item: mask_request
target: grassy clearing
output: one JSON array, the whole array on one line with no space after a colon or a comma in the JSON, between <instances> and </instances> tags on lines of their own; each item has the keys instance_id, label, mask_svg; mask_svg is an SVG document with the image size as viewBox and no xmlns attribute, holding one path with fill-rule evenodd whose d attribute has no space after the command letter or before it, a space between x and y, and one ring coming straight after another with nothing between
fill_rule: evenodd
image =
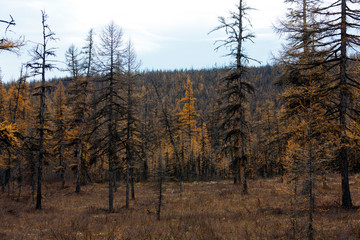
<instances>
[{"instance_id":1,"label":"grassy clearing","mask_svg":"<svg viewBox=\"0 0 360 240\"><path fill-rule=\"evenodd\" d=\"M156 221L156 205L157 197L156 184L150 183L136 183L136 199L131 201L130 209L125 209L125 186L120 184L119 190L115 195L115 213L107 213L108 193L107 184L95 184L83 186L80 194L74 193L73 187L58 191L59 184L46 184L43 204L44 209L40 211L35 210L29 197L30 193L28 188L19 201L11 200L5 192L0 194L0 239L156 239L291 239L294 233L297 239L305 238L303 227L306 221L306 210L299 207L295 219L293 215L293 208L290 203L290 189L277 178L264 180L249 180L249 195L242 196L239 189L229 181L185 183L183 196L179 197L177 184L167 182L164 186L164 202L161 221ZM320 239L360 239L360 215L358 210L344 210L339 207L340 199L340 189L338 177L334 175L328 178L328 184L326 188L319 187L317 191L315 221L315 238ZM353 201L356 205L360 205L360 187L359 176L352 176L351 185ZM292 229L296 219L296 230Z\"/></svg>"}]
</instances>

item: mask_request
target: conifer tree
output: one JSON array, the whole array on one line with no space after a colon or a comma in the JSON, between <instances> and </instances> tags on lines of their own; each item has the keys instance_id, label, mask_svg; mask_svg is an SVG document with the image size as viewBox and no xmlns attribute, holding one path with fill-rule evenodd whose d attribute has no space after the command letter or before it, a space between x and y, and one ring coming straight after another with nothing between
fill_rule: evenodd
<instances>
[{"instance_id":1,"label":"conifer tree","mask_svg":"<svg viewBox=\"0 0 360 240\"><path fill-rule=\"evenodd\" d=\"M72 107L72 112L73 118L70 124L72 131L72 142L75 146L76 152L76 183L75 192L78 193L80 192L81 177L83 182L85 182L86 177L86 164L83 159L84 153L85 139L87 123L88 117L87 116L89 104L88 103L88 96L90 92L90 88L89 77L81 76L81 71L83 70L80 63L81 62L79 50L72 44L66 53L66 58L68 69L72 76L71 81L69 85L69 91L70 95L69 102ZM88 73L90 71L85 69Z\"/></svg>"},{"instance_id":2,"label":"conifer tree","mask_svg":"<svg viewBox=\"0 0 360 240\"><path fill-rule=\"evenodd\" d=\"M24 73L24 69L22 66L19 79L10 88L8 94L9 97L8 101L9 111L10 116L9 117L11 124L16 125L18 137L22 140L26 133L27 124L26 120L29 109L27 92L28 90L26 80L28 76L26 72ZM23 151L20 151L19 148L15 148L12 154L9 158L15 158L16 166L18 172L18 176L16 177L18 184L18 200L21 194L22 185L24 181L24 164L26 159L24 157ZM23 141L19 141L19 147L23 147Z\"/></svg>"},{"instance_id":3,"label":"conifer tree","mask_svg":"<svg viewBox=\"0 0 360 240\"><path fill-rule=\"evenodd\" d=\"M67 125L68 119L68 109L66 105L66 100L67 102L65 88L61 81L60 81L54 95L54 111L53 118L54 130L53 137L54 143L53 151L58 159L58 163L54 171L60 174L61 184L62 190L65 186L65 174L67 158L66 153L66 146L68 142L68 129Z\"/></svg>"},{"instance_id":4,"label":"conifer tree","mask_svg":"<svg viewBox=\"0 0 360 240\"><path fill-rule=\"evenodd\" d=\"M40 96L40 104L39 111L40 109L39 120L39 134L38 155L37 178L37 192L36 209L42 209L42 170L44 154L44 129L45 119L46 97L45 98L46 90L46 71L50 70L54 68L54 66L48 58L54 56L55 56L55 49L50 47L49 46L50 41L54 41L56 39L54 37L55 33L51 31L51 30L47 22L48 15L42 10L42 43L39 43L33 51L32 54L33 58L31 62L26 65L31 68L33 75L41 75L41 84L37 91L40 91L36 94Z\"/></svg>"},{"instance_id":5,"label":"conifer tree","mask_svg":"<svg viewBox=\"0 0 360 240\"><path fill-rule=\"evenodd\" d=\"M252 40L254 36L247 28L246 22L248 19L247 12L252 9L247 7L244 0L240 0L236 12L230 12L229 20L223 17L219 17L220 25L211 31L225 30L228 36L225 40L218 41L219 45L217 46L216 50L222 47L229 49L228 55L234 59L234 64L221 80L221 88L220 96L222 104L219 109L223 117L221 126L225 131L224 138L226 142L231 143L233 155L234 155L235 178L241 186L242 193L247 194L246 170L246 166L248 159L246 147L248 132L248 124L246 118L248 95L254 91L254 87L244 79L247 71L246 64L252 59L245 54L244 47L244 43Z\"/></svg>"},{"instance_id":6,"label":"conifer tree","mask_svg":"<svg viewBox=\"0 0 360 240\"><path fill-rule=\"evenodd\" d=\"M86 70L85 71L85 75L89 78L92 74L93 75L94 66L93 65L95 53L94 36L95 34L93 30L94 29L90 29L86 38L86 44L83 48L83 50L82 52L84 56L83 55L83 60L82 69Z\"/></svg>"},{"instance_id":7,"label":"conifer tree","mask_svg":"<svg viewBox=\"0 0 360 240\"><path fill-rule=\"evenodd\" d=\"M355 6L360 2L349 0L339 0L321 4L317 1L290 1L302 6L304 8L299 11L302 25L296 24L296 11L294 11L287 25L283 25L286 32L301 34L291 34L293 43L293 52L298 54L294 61L290 54L288 59L298 64L291 64L296 69L290 71L290 80L293 79L301 84L300 78L306 82L310 77L303 77L302 72L312 70L322 74L322 80L321 91L317 91L316 94L325 95L327 102L326 106L328 119L333 120L333 129L337 131L336 145L340 146L338 149L338 156L342 187L342 206L349 209L352 205L350 192L348 166L349 152L350 141L352 143L351 132L356 131L350 126L356 126L356 119L358 109L353 108L352 104L354 93L359 90L359 82L349 67L357 61L356 57L351 56L351 50L357 51L360 45L358 32L359 28L357 22L360 18L360 12ZM302 14L305 10L308 14ZM301 65L301 71L297 70ZM295 43L300 43L296 47Z\"/></svg>"},{"instance_id":8,"label":"conifer tree","mask_svg":"<svg viewBox=\"0 0 360 240\"><path fill-rule=\"evenodd\" d=\"M131 186L131 198L135 200L134 179L134 167L135 157L139 155L139 150L140 144L138 140L139 138L139 132L137 128L138 119L136 115L137 100L135 94L136 89L137 73L139 66L139 64L136 59L136 55L134 50L131 41L129 41L126 48L125 52L124 63L125 72L124 76L124 96L126 96L124 103L124 110L125 128L121 130L124 136L126 161L126 177L127 181L126 188L126 208L130 207L129 206L129 183Z\"/></svg>"},{"instance_id":9,"label":"conifer tree","mask_svg":"<svg viewBox=\"0 0 360 240\"><path fill-rule=\"evenodd\" d=\"M114 208L113 207L114 165L117 161L117 151L119 140L117 123L123 118L124 109L122 103L123 98L120 95L120 77L118 56L122 53L123 37L122 29L112 22L108 25L107 25L100 36L101 43L98 51L99 59L98 67L100 72L102 72L104 77L101 81L104 87L99 91L100 93L97 100L97 104L100 106L98 110L96 118L103 121L98 123L102 126L107 126L103 138L104 145L98 147L107 155L109 182L109 211L113 212Z\"/></svg>"},{"instance_id":10,"label":"conifer tree","mask_svg":"<svg viewBox=\"0 0 360 240\"><path fill-rule=\"evenodd\" d=\"M13 40L6 37L0 37L0 51L9 51L16 52L24 45L24 41L21 37L19 40ZM6 169L0 169L2 173L2 190L4 193L5 189L5 186L10 178L10 174L11 170L8 166ZM10 20L6 20L0 19L0 23L6 25L5 30L5 34L9 29L10 27L16 25L15 21L11 15L10 16ZM1 80L1 75L0 77L0 82L1 88L3 88ZM1 108L5 108L5 105L2 105ZM2 119L0 122L4 124L5 124ZM0 99L1 102L4 99ZM12 122L12 119L10 119L10 122ZM0 70L0 75L1 73L1 68ZM6 133L6 132L7 131L3 132Z\"/></svg>"},{"instance_id":11,"label":"conifer tree","mask_svg":"<svg viewBox=\"0 0 360 240\"><path fill-rule=\"evenodd\" d=\"M288 34L288 43L281 60L284 67L284 75L281 83L286 90L283 94L284 104L283 118L287 127L286 135L291 143L288 147L287 151L291 153L293 175L292 179L295 185L303 183L308 191L308 216L307 235L308 239L314 239L313 222L314 200L313 189L315 178L322 166L322 161L330 156L326 154L329 142L326 138L332 135L330 131L330 123L325 117L326 96L323 92L323 87L326 83L329 77L324 70L323 62L328 51L324 48L320 48L321 42L317 39L321 39L325 36L318 31L319 21L314 13L319 8L318 1L306 0L300 1L290 1L294 6L287 15L286 21L281 21L279 31Z\"/></svg>"},{"instance_id":12,"label":"conifer tree","mask_svg":"<svg viewBox=\"0 0 360 240\"><path fill-rule=\"evenodd\" d=\"M17 51L17 50L24 45L24 40L20 38L19 40L13 40L6 37L2 37L4 38L0 38L0 50L13 51ZM10 26L14 26L16 24L15 21L11 15L10 16L10 20L4 20L0 19L0 23L4 24L6 25L5 32L7 32Z\"/></svg>"},{"instance_id":13,"label":"conifer tree","mask_svg":"<svg viewBox=\"0 0 360 240\"><path fill-rule=\"evenodd\" d=\"M8 125L8 120L7 122L8 116L8 112L6 106L8 101L7 92L1 80L1 75L0 77L0 120L1 126L4 130L4 136L6 139L6 135L7 131L5 131L6 126ZM1 161L1 169L3 170L2 175L2 192L5 192L5 187L8 183L10 179L11 169L11 164L9 160L6 157L7 152L1 151L1 156L2 154Z\"/></svg>"},{"instance_id":14,"label":"conifer tree","mask_svg":"<svg viewBox=\"0 0 360 240\"><path fill-rule=\"evenodd\" d=\"M355 94L360 88L360 83L356 75L352 70L350 66L359 62L355 54L359 51L360 43L360 36L359 32L360 28L359 22L360 18L360 11L358 7L359 0L337 0L328 2L324 7L319 8L314 12L324 19L318 27L317 31L322 34L317 38L319 42L318 47L321 48L325 46L328 50L322 63L325 67L325 71L330 72L328 82L323 87L324 94L327 94L330 103L328 113L332 119L336 119L337 131L339 142L339 148L337 157L339 161L339 167L341 174L342 198L342 206L349 209L353 206L351 197L349 181L349 158L350 144L354 141L353 137L356 130L352 127L358 124L357 118L358 118L359 109L355 109L353 103Z\"/></svg>"},{"instance_id":15,"label":"conifer tree","mask_svg":"<svg viewBox=\"0 0 360 240\"><path fill-rule=\"evenodd\" d=\"M199 141L200 147L200 155L198 158L198 169L200 177L207 179L209 177L209 173L212 166L211 157L212 150L210 147L210 139L209 139L207 127L205 122L202 123L200 130L200 137Z\"/></svg>"},{"instance_id":16,"label":"conifer tree","mask_svg":"<svg viewBox=\"0 0 360 240\"><path fill-rule=\"evenodd\" d=\"M194 106L196 98L193 97L192 82L188 76L185 88L185 97L180 100L179 102L184 104L181 112L177 113L179 126L179 131L181 131L180 136L181 141L186 143L184 151L187 153L185 157L187 165L189 166L187 170L189 173L193 172L194 176L195 165L194 146L197 140L198 131L196 119L200 115L196 111Z\"/></svg>"},{"instance_id":17,"label":"conifer tree","mask_svg":"<svg viewBox=\"0 0 360 240\"><path fill-rule=\"evenodd\" d=\"M139 123L140 127L141 149L140 158L142 162L141 171L142 171L141 176L142 180L147 180L149 176L149 169L148 160L151 156L151 152L149 151L151 143L154 138L154 132L152 126L153 120L152 122L151 109L151 104L152 104L150 92L144 84L141 88L141 96L139 104L140 112L141 114L139 118L140 119Z\"/></svg>"},{"instance_id":18,"label":"conifer tree","mask_svg":"<svg viewBox=\"0 0 360 240\"><path fill-rule=\"evenodd\" d=\"M176 161L177 168L178 174L177 172L177 176L179 183L179 195L182 196L182 183L184 176L184 164L182 160L181 162L180 152L178 146L175 141L175 129L172 123L170 115L168 111L168 107L164 103L159 91L159 87L158 87L153 79L151 79L151 83L154 89L160 106L159 107L162 116L161 119L168 133L171 145L172 145Z\"/></svg>"}]
</instances>

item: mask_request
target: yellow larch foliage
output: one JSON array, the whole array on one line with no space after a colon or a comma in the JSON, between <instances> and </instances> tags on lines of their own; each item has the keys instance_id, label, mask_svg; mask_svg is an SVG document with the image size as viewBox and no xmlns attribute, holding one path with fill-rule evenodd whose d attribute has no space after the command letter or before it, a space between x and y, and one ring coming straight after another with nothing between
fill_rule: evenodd
<instances>
[{"instance_id":1,"label":"yellow larch foliage","mask_svg":"<svg viewBox=\"0 0 360 240\"><path fill-rule=\"evenodd\" d=\"M196 112L194 104L196 99L193 96L192 83L189 77L187 79L187 83L185 87L185 97L180 100L179 102L184 104L181 112L177 113L179 123L181 131L187 135L188 135L191 141L192 142L195 137L198 132L196 119L200 115Z\"/></svg>"}]
</instances>

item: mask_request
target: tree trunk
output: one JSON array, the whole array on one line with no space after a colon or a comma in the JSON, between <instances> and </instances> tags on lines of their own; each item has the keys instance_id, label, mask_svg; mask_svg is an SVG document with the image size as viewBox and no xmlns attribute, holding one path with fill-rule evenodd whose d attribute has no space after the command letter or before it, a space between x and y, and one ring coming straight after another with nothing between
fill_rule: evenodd
<instances>
[{"instance_id":1,"label":"tree trunk","mask_svg":"<svg viewBox=\"0 0 360 240\"><path fill-rule=\"evenodd\" d=\"M37 192L36 205L36 209L41 209L42 207L42 170L43 152L44 134L44 130L45 110L45 58L44 56L43 67L43 77L41 91L40 112L40 130L39 151L38 157L37 184Z\"/></svg>"},{"instance_id":2,"label":"tree trunk","mask_svg":"<svg viewBox=\"0 0 360 240\"><path fill-rule=\"evenodd\" d=\"M307 155L308 155L307 163L309 183L309 204L308 217L308 221L307 234L308 240L312 240L314 239L313 222L314 202L313 187L313 165L314 158L313 160L313 154L312 137L313 133L311 123L312 125L312 119L314 118L312 115L312 109L310 109L309 114L307 118L307 122L308 126L307 129L307 133L306 140L307 138L308 151Z\"/></svg>"},{"instance_id":3,"label":"tree trunk","mask_svg":"<svg viewBox=\"0 0 360 240\"><path fill-rule=\"evenodd\" d=\"M65 165L64 167L63 155L64 149L63 150L63 145L61 145L60 148L59 164L59 165L61 168L60 174L61 182L61 189L64 189L65 187L65 182L64 169Z\"/></svg>"},{"instance_id":4,"label":"tree trunk","mask_svg":"<svg viewBox=\"0 0 360 240\"><path fill-rule=\"evenodd\" d=\"M77 163L76 180L76 188L75 192L78 193L80 193L81 188L80 185L81 169L81 158L80 154L81 151L78 145L77 150Z\"/></svg>"},{"instance_id":5,"label":"tree trunk","mask_svg":"<svg viewBox=\"0 0 360 240\"><path fill-rule=\"evenodd\" d=\"M240 168L241 189L242 194L248 194L247 182L246 173L246 162L245 162L246 160L244 155L241 159Z\"/></svg>"},{"instance_id":6,"label":"tree trunk","mask_svg":"<svg viewBox=\"0 0 360 240\"><path fill-rule=\"evenodd\" d=\"M4 194L5 190L6 183L7 181L6 182L7 177L7 168L6 170L2 169L1 168L2 174L2 191Z\"/></svg>"},{"instance_id":7,"label":"tree trunk","mask_svg":"<svg viewBox=\"0 0 360 240\"><path fill-rule=\"evenodd\" d=\"M348 149L347 145L348 143L348 139L346 131L347 127L346 119L347 99L347 95L346 91L342 88L340 88L340 96L339 113L341 132L341 147L339 156L340 158L341 183L342 191L342 207L349 208L353 207L350 193L350 189L348 171ZM347 76L346 77L347 67L347 42L348 44L347 35L347 23L346 17L347 13L346 4L346 0L341 0L341 49L340 72L340 76L341 80L340 85L344 87L346 86L346 82Z\"/></svg>"},{"instance_id":8,"label":"tree trunk","mask_svg":"<svg viewBox=\"0 0 360 240\"><path fill-rule=\"evenodd\" d=\"M158 201L157 212L157 220L159 220L160 222L161 216L161 210L163 195L162 197L162 192L163 174L163 169L162 160L161 149L160 147L160 151L158 167L158 173L159 191Z\"/></svg>"},{"instance_id":9,"label":"tree trunk","mask_svg":"<svg viewBox=\"0 0 360 240\"><path fill-rule=\"evenodd\" d=\"M114 128L113 130L112 113L112 104L113 106L112 97L112 93L111 91L110 102L110 109L109 118L108 133L109 137L108 146L108 158L109 170L108 168L109 174L109 212L113 212L114 211L113 206L113 155L114 157L113 150L113 140L114 142L113 136L114 132L113 134Z\"/></svg>"},{"instance_id":10,"label":"tree trunk","mask_svg":"<svg viewBox=\"0 0 360 240\"><path fill-rule=\"evenodd\" d=\"M113 150L112 141L113 141L112 137L110 137L109 136L108 148L109 146L108 153L108 158L109 164L108 168L109 176L109 212L113 212L114 211L113 206ZM112 115L110 112L110 121L108 127L108 133L110 136L112 136L113 132L112 134L113 127L112 126L112 122L111 117L112 119ZM111 110L110 111L111 113Z\"/></svg>"},{"instance_id":11,"label":"tree trunk","mask_svg":"<svg viewBox=\"0 0 360 240\"><path fill-rule=\"evenodd\" d=\"M134 163L135 162L131 161L130 173L131 187L131 198L134 199L135 199L135 195L134 184Z\"/></svg>"},{"instance_id":12,"label":"tree trunk","mask_svg":"<svg viewBox=\"0 0 360 240\"><path fill-rule=\"evenodd\" d=\"M31 191L32 203L36 202L35 201L35 186L36 188L35 183L36 185L35 178L35 166L33 166L31 170Z\"/></svg>"},{"instance_id":13,"label":"tree trunk","mask_svg":"<svg viewBox=\"0 0 360 240\"><path fill-rule=\"evenodd\" d=\"M117 190L117 171L114 171L113 178L114 188L114 192L117 192L118 188Z\"/></svg>"},{"instance_id":14,"label":"tree trunk","mask_svg":"<svg viewBox=\"0 0 360 240\"><path fill-rule=\"evenodd\" d=\"M129 156L127 156L126 161L126 208L129 208L129 195L130 175L129 177L130 173L129 174L130 169ZM128 155L130 153L126 154Z\"/></svg>"},{"instance_id":15,"label":"tree trunk","mask_svg":"<svg viewBox=\"0 0 360 240\"><path fill-rule=\"evenodd\" d=\"M18 156L19 162L19 172L18 187L18 200L20 200L22 188L22 185L24 181L24 176L23 171L22 162Z\"/></svg>"}]
</instances>

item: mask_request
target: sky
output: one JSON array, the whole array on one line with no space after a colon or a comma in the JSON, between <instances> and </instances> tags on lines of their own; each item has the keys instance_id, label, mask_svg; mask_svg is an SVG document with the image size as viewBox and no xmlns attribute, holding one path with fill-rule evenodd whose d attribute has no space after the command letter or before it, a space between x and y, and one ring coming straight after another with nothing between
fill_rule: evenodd
<instances>
[{"instance_id":1,"label":"sky","mask_svg":"<svg viewBox=\"0 0 360 240\"><path fill-rule=\"evenodd\" d=\"M112 21L123 29L125 42L129 39L133 42L138 59L141 60L141 70L199 69L205 68L220 67L230 64L230 59L225 57L226 49L216 52L214 42L220 39L225 39L226 35L223 31L207 34L218 25L218 16L229 17L229 11L235 11L239 0L81 0L3 0L0 9L0 19L9 20L11 15L17 24L5 33L5 24L0 25L0 37L6 36L12 39L24 37L26 45L16 54L4 51L0 52L0 61L1 75L4 82L18 79L21 64L30 61L29 50L35 47L37 42L41 42L41 10L45 10L48 16L48 24L59 40L50 46L57 48L56 52L57 68L65 69L65 52L72 43L80 49L84 46L87 33L92 27L96 33L100 33ZM246 52L250 57L261 61L261 65L272 64L272 54L276 54L280 50L282 40L274 32L272 27L275 22L284 15L285 7L283 0L248 0L247 4L256 10L250 12L252 31L255 35L254 43L246 45ZM62 76L70 74L55 69L48 77Z\"/></svg>"}]
</instances>

